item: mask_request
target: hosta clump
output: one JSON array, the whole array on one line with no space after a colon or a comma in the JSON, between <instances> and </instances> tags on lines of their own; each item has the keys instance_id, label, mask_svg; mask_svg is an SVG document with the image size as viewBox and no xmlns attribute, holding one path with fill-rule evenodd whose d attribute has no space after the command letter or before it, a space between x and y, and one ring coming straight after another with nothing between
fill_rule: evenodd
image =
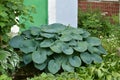
<instances>
[{"instance_id":1,"label":"hosta clump","mask_svg":"<svg viewBox=\"0 0 120 80\"><path fill-rule=\"evenodd\" d=\"M62 70L67 71L71 72L74 71L75 66L76 67L80 67L83 63L88 64L92 64L90 63L95 62L97 63L102 62L101 54L107 54L101 44L100 40L99 39L95 37L91 37L89 32L86 31L80 28L76 29L76 28L69 27L62 24L54 23L56 24L47 25L39 27L33 27L21 33L21 35L16 36L9 41L10 45L14 48L16 48L21 49L19 50L23 52L23 60L25 64L29 64L29 63L33 62L35 67L40 70L42 70L46 69L50 72L54 74L58 72L59 70L64 69Z\"/></svg>"}]
</instances>

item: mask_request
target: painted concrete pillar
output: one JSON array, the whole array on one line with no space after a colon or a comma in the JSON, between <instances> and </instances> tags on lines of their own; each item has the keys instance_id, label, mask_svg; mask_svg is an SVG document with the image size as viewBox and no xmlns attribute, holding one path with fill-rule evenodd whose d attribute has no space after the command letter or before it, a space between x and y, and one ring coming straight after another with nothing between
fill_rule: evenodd
<instances>
[{"instance_id":1,"label":"painted concrete pillar","mask_svg":"<svg viewBox=\"0 0 120 80\"><path fill-rule=\"evenodd\" d=\"M78 6L78 0L48 0L48 22L49 24L56 23L61 23L66 25L70 25L76 28L77 28L77 20Z\"/></svg>"}]
</instances>

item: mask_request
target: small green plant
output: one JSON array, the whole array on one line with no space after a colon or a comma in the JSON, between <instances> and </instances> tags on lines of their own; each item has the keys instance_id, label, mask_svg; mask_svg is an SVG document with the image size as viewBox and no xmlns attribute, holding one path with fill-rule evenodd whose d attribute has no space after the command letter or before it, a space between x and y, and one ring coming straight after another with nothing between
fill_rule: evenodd
<instances>
[{"instance_id":1,"label":"small green plant","mask_svg":"<svg viewBox=\"0 0 120 80\"><path fill-rule=\"evenodd\" d=\"M12 78L7 76L8 75L2 74L4 75L0 75L0 80L12 80Z\"/></svg>"},{"instance_id":2,"label":"small green plant","mask_svg":"<svg viewBox=\"0 0 120 80\"><path fill-rule=\"evenodd\" d=\"M0 48L0 74L8 74L9 75L15 71L16 67L18 67L19 61L19 57L12 49L6 50L1 50Z\"/></svg>"},{"instance_id":3,"label":"small green plant","mask_svg":"<svg viewBox=\"0 0 120 80\"><path fill-rule=\"evenodd\" d=\"M97 63L98 63L102 62L102 58L101 55L106 54L106 52L102 46L101 43L100 39L93 37L90 36L90 33L83 29L79 28L78 29L67 26L60 24L56 23L54 24L42 26L40 28L36 27L32 27L28 30L23 31L20 35L16 36L9 41L11 47L16 48L23 52L23 62L26 64L33 62L35 67L40 70L44 70L45 69L54 74L61 70L61 69L65 71L72 72L73 72L75 67L79 67L84 64L82 63L88 64L92 64L92 62Z\"/></svg>"}]
</instances>

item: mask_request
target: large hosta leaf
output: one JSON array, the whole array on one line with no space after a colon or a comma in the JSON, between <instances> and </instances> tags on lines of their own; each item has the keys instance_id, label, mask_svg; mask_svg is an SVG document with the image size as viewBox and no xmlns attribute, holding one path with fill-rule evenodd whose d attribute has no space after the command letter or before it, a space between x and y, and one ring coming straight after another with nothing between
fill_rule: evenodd
<instances>
[{"instance_id":1,"label":"large hosta leaf","mask_svg":"<svg viewBox=\"0 0 120 80\"><path fill-rule=\"evenodd\" d=\"M75 47L74 48L75 50L79 52L83 52L87 50L88 44L87 42L83 41L77 43L79 44Z\"/></svg>"},{"instance_id":2,"label":"large hosta leaf","mask_svg":"<svg viewBox=\"0 0 120 80\"><path fill-rule=\"evenodd\" d=\"M38 35L39 35L40 31L40 28L36 27L31 27L31 34L35 36Z\"/></svg>"},{"instance_id":3,"label":"large hosta leaf","mask_svg":"<svg viewBox=\"0 0 120 80\"><path fill-rule=\"evenodd\" d=\"M97 46L101 45L101 42L99 38L93 37L88 37L87 40L88 43L93 46Z\"/></svg>"},{"instance_id":4,"label":"large hosta leaf","mask_svg":"<svg viewBox=\"0 0 120 80\"><path fill-rule=\"evenodd\" d=\"M41 49L40 48L40 52L49 56L53 54L53 50L52 52L49 48L43 49L45 48Z\"/></svg>"},{"instance_id":5,"label":"large hosta leaf","mask_svg":"<svg viewBox=\"0 0 120 80\"><path fill-rule=\"evenodd\" d=\"M65 25L57 23L49 25L47 27L43 27L41 30L45 32L52 33L57 33L64 30L66 27Z\"/></svg>"},{"instance_id":6,"label":"large hosta leaf","mask_svg":"<svg viewBox=\"0 0 120 80\"><path fill-rule=\"evenodd\" d=\"M28 63L32 62L32 55L30 54L26 54L24 55L23 56L23 60L25 64L30 64Z\"/></svg>"},{"instance_id":7,"label":"large hosta leaf","mask_svg":"<svg viewBox=\"0 0 120 80\"><path fill-rule=\"evenodd\" d=\"M45 39L44 41L40 43L40 47L50 47L53 43L54 41L51 39Z\"/></svg>"},{"instance_id":8,"label":"large hosta leaf","mask_svg":"<svg viewBox=\"0 0 120 80\"><path fill-rule=\"evenodd\" d=\"M101 59L100 55L96 54L91 54L92 58L95 63L101 63L102 61L102 57Z\"/></svg>"},{"instance_id":9,"label":"large hosta leaf","mask_svg":"<svg viewBox=\"0 0 120 80\"><path fill-rule=\"evenodd\" d=\"M37 69L41 70L45 69L47 65L47 61L41 64L34 63L34 65Z\"/></svg>"},{"instance_id":10,"label":"large hosta leaf","mask_svg":"<svg viewBox=\"0 0 120 80\"><path fill-rule=\"evenodd\" d=\"M35 51L36 49L36 43L32 40L24 40L22 43L22 47L20 47L20 50L25 53L29 53Z\"/></svg>"},{"instance_id":11,"label":"large hosta leaf","mask_svg":"<svg viewBox=\"0 0 120 80\"><path fill-rule=\"evenodd\" d=\"M50 48L53 52L60 53L62 52L62 47L64 43L61 41L58 40L56 41L55 42Z\"/></svg>"},{"instance_id":12,"label":"large hosta leaf","mask_svg":"<svg viewBox=\"0 0 120 80\"><path fill-rule=\"evenodd\" d=\"M100 54L103 52L96 47L89 45L88 47L88 51L91 53L95 53Z\"/></svg>"},{"instance_id":13,"label":"large hosta leaf","mask_svg":"<svg viewBox=\"0 0 120 80\"><path fill-rule=\"evenodd\" d=\"M74 67L72 66L68 63L64 63L62 64L62 68L64 71L73 72L74 72Z\"/></svg>"},{"instance_id":14,"label":"large hosta leaf","mask_svg":"<svg viewBox=\"0 0 120 80\"><path fill-rule=\"evenodd\" d=\"M74 40L72 40L68 42L68 45L71 46L77 46L77 42Z\"/></svg>"},{"instance_id":15,"label":"large hosta leaf","mask_svg":"<svg viewBox=\"0 0 120 80\"><path fill-rule=\"evenodd\" d=\"M48 64L48 69L51 73L55 74L56 73L60 70L60 65L53 60L50 60Z\"/></svg>"},{"instance_id":16,"label":"large hosta leaf","mask_svg":"<svg viewBox=\"0 0 120 80\"><path fill-rule=\"evenodd\" d=\"M77 34L71 34L72 39L78 40L82 40L83 38L81 35Z\"/></svg>"},{"instance_id":17,"label":"large hosta leaf","mask_svg":"<svg viewBox=\"0 0 120 80\"><path fill-rule=\"evenodd\" d=\"M91 54L87 53L89 52L83 52L85 53L81 53L80 56L83 62L87 64L91 64L92 62L92 58Z\"/></svg>"},{"instance_id":18,"label":"large hosta leaf","mask_svg":"<svg viewBox=\"0 0 120 80\"><path fill-rule=\"evenodd\" d=\"M90 36L90 33L86 31L84 31L84 33L82 35L83 38L86 38Z\"/></svg>"},{"instance_id":19,"label":"large hosta leaf","mask_svg":"<svg viewBox=\"0 0 120 80\"><path fill-rule=\"evenodd\" d=\"M62 45L62 49L63 53L67 54L65 55L69 55L73 54L73 49L66 44L65 43L63 47Z\"/></svg>"},{"instance_id":20,"label":"large hosta leaf","mask_svg":"<svg viewBox=\"0 0 120 80\"><path fill-rule=\"evenodd\" d=\"M101 46L103 45L101 45L97 47L101 52L101 54L107 54L106 50Z\"/></svg>"},{"instance_id":21,"label":"large hosta leaf","mask_svg":"<svg viewBox=\"0 0 120 80\"><path fill-rule=\"evenodd\" d=\"M73 56L71 56L69 59L69 63L73 66L76 67L80 67L81 63L81 61L80 57L76 56L71 57Z\"/></svg>"},{"instance_id":22,"label":"large hosta leaf","mask_svg":"<svg viewBox=\"0 0 120 80\"><path fill-rule=\"evenodd\" d=\"M46 54L43 53L39 51L34 51L32 54L32 59L35 63L40 64L44 63L45 62L47 58Z\"/></svg>"},{"instance_id":23,"label":"large hosta leaf","mask_svg":"<svg viewBox=\"0 0 120 80\"><path fill-rule=\"evenodd\" d=\"M16 48L20 48L21 47L24 40L25 39L21 36L16 36L12 38L9 43L11 47Z\"/></svg>"},{"instance_id":24,"label":"large hosta leaf","mask_svg":"<svg viewBox=\"0 0 120 80\"><path fill-rule=\"evenodd\" d=\"M68 41L72 40L72 39L71 35L62 35L59 39L62 41Z\"/></svg>"},{"instance_id":25,"label":"large hosta leaf","mask_svg":"<svg viewBox=\"0 0 120 80\"><path fill-rule=\"evenodd\" d=\"M56 34L46 33L45 32L43 33L44 32L40 33L40 35L46 38L53 38L55 35Z\"/></svg>"}]
</instances>

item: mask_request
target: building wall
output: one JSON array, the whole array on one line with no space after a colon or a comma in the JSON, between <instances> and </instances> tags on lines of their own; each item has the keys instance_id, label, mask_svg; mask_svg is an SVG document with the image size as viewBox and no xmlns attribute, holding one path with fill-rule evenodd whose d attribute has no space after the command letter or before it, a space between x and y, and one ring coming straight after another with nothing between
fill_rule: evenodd
<instances>
[{"instance_id":1,"label":"building wall","mask_svg":"<svg viewBox=\"0 0 120 80\"><path fill-rule=\"evenodd\" d=\"M98 9L99 8L102 12L106 12L108 16L114 15L118 15L119 11L119 6L120 6L119 2L107 2L109 1L105 2L91 2L83 1L79 0L78 3L79 8L83 9L81 10L86 10L89 4L90 6L91 4L91 8L94 9Z\"/></svg>"}]
</instances>

